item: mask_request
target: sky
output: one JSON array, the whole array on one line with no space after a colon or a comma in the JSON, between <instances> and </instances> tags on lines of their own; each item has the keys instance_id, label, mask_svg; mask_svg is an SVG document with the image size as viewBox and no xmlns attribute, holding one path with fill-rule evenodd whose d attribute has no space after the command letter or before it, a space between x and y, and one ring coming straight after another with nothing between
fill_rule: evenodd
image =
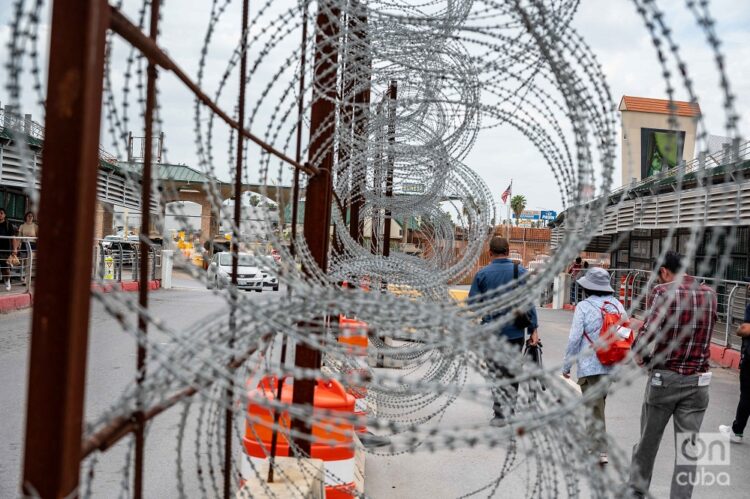
<instances>
[{"instance_id":1,"label":"sky","mask_svg":"<svg viewBox=\"0 0 750 499\"><path fill-rule=\"evenodd\" d=\"M648 34L631 0L581 0L573 24L602 65L615 109L622 94L665 99L666 91L657 57ZM526 196L528 209L549 209L558 211L563 208L559 188L543 158L520 133L508 127L496 127L480 132L478 140L464 162L481 176L492 192L500 214L506 213L499 197L513 178L513 193ZM666 22L672 29L694 85L709 134L724 135L723 105L714 59L702 32L682 0L656 2L666 14ZM732 89L737 97L736 104L741 116L740 133L746 135L750 122L747 115L750 101L750 2L731 0L715 0L710 3L711 12L716 21ZM211 2L207 0L166 0L160 42L189 75L195 76ZM162 121L166 137L167 159L171 162L197 166L193 114L193 101L189 93L169 74L161 74L159 82ZM235 1L228 8L228 14L217 28L206 68L205 84L210 90L217 87L237 39L235 25L239 17L239 2ZM0 63L4 68L8 58L6 46L10 36L11 0L0 0ZM224 180L229 179L226 130L216 127L217 175ZM258 123L272 110L271 103L284 95L284 88L270 88L269 95L257 111ZM115 86L123 82L122 63L127 55L121 43L116 49L115 62L111 75ZM22 98L24 112L31 112L38 122L41 112L30 89L25 89ZM231 110L235 95L229 87L219 102L224 109ZM42 13L41 40L48 38L49 11ZM138 2L125 0L126 10L132 20L136 18ZM248 99L265 89L251 80L248 90ZM269 66L257 68L259 75L272 75L278 68ZM620 160L618 156L614 176L615 187L620 185ZM106 136L102 141L103 148L116 153L111 139ZM8 103L8 92L0 87L0 103ZM678 87L676 99L687 99L687 93L683 87ZM289 2L276 1L269 7L272 11ZM251 32L251 36L265 27L260 23ZM270 58L270 63L281 64L280 56ZM140 123L136 116L131 116L131 123ZM229 78L233 84L236 79L235 72ZM258 180L254 171L249 180ZM251 2L251 6L259 6L261 2ZM281 49L291 47L286 42Z\"/></svg>"}]
</instances>

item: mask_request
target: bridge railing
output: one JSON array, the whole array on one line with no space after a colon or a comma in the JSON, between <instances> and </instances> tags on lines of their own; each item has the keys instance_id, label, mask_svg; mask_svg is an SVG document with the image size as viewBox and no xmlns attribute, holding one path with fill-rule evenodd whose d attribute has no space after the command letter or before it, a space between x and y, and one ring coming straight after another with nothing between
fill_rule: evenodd
<instances>
[{"instance_id":1,"label":"bridge railing","mask_svg":"<svg viewBox=\"0 0 750 499\"><path fill-rule=\"evenodd\" d=\"M717 278L696 278L701 282L713 288L717 295L717 311L718 319L714 327L713 342L730 348L739 349L741 344L741 339L734 334L736 327L744 321L744 311L750 297L748 290L748 283L740 281ZM611 285L616 295L632 315L639 318L644 318L648 312L650 294L653 287L658 284L655 280L651 280L652 272L643 270L623 268L619 269L609 269ZM574 281L571 285L571 303L576 304L584 298L583 291Z\"/></svg>"},{"instance_id":2,"label":"bridge railing","mask_svg":"<svg viewBox=\"0 0 750 499\"><path fill-rule=\"evenodd\" d=\"M0 129L8 129L23 133L35 139L42 140L44 139L44 127L31 119L31 115L21 115L6 108L0 108Z\"/></svg>"},{"instance_id":3,"label":"bridge railing","mask_svg":"<svg viewBox=\"0 0 750 499\"><path fill-rule=\"evenodd\" d=\"M94 257L92 264L92 280L105 284L109 283L139 280L140 267L143 263L138 250L139 241L117 240L95 240ZM23 292L28 293L32 292L36 273L36 265L37 253L36 249L37 237L22 237L0 236L0 248L4 248L7 240L7 247L12 249L14 240L18 243L17 250L18 264L11 265L8 261L12 251L0 250L0 268L2 280L0 284L0 295ZM144 263L148 268L149 280L155 280L160 278L161 266L161 252L162 248L160 244L150 244L148 261ZM5 284L10 281L10 290Z\"/></svg>"},{"instance_id":4,"label":"bridge railing","mask_svg":"<svg viewBox=\"0 0 750 499\"><path fill-rule=\"evenodd\" d=\"M8 251L0 250L0 270L2 277L2 282L0 282L0 293L8 293L29 292L35 271L36 249L36 237L20 237L0 236L0 248L8 248ZM11 252L13 248L13 241L17 242L16 253L18 260L18 264L13 265L10 260ZM10 286L6 286L8 282Z\"/></svg>"},{"instance_id":5,"label":"bridge railing","mask_svg":"<svg viewBox=\"0 0 750 499\"><path fill-rule=\"evenodd\" d=\"M31 115L21 115L4 108L0 108L0 130L8 129L25 135L36 140L43 141L45 137L45 127L36 121L31 120ZM99 155L100 159L112 165L116 165L118 160L115 156L106 151L100 145L99 150Z\"/></svg>"},{"instance_id":6,"label":"bridge railing","mask_svg":"<svg viewBox=\"0 0 750 499\"><path fill-rule=\"evenodd\" d=\"M737 161L750 158L750 141L746 141L741 143L737 142L719 152L704 155L674 167L663 172L639 181L624 185L619 188L612 191L608 196L621 195L623 192L635 189L655 180L661 180L672 177L677 177L681 169L683 175L685 175L704 169L708 172L712 168L717 167Z\"/></svg>"},{"instance_id":7,"label":"bridge railing","mask_svg":"<svg viewBox=\"0 0 750 499\"><path fill-rule=\"evenodd\" d=\"M95 240L94 257L93 261L92 278L97 281L105 284L109 282L138 281L140 276L140 269L143 264L147 266L149 280L156 280L160 275L162 245L153 243L149 243L148 261L143 262L139 250L139 240L134 241L125 239L119 240L104 240Z\"/></svg>"}]
</instances>

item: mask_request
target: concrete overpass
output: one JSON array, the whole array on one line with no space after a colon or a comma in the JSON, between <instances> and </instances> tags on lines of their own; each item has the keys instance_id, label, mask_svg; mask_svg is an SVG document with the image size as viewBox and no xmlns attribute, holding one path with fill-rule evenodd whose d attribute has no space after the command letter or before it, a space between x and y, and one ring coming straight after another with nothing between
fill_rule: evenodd
<instances>
[{"instance_id":1,"label":"concrete overpass","mask_svg":"<svg viewBox=\"0 0 750 499\"><path fill-rule=\"evenodd\" d=\"M207 238L212 239L218 233L219 221L212 209L211 197L208 190L213 189L222 201L234 198L234 184L213 178L202 172L184 164L171 164L161 163L157 165L156 178L160 185L160 197L161 214L166 215L165 208L168 203L180 201L192 202L201 206L201 237L204 241ZM258 184L242 184L241 192L251 192L263 195L279 203L279 214L283 217L284 207L290 204L292 193L292 188L288 186L278 186ZM124 174L140 178L143 164L139 162L118 162L118 169Z\"/></svg>"},{"instance_id":2,"label":"concrete overpass","mask_svg":"<svg viewBox=\"0 0 750 499\"><path fill-rule=\"evenodd\" d=\"M7 205L12 205L8 214L11 219L21 221L24 212L31 207L25 191L32 181L36 190L40 189L41 169L43 165L44 127L31 119L31 115L20 116L7 106L0 109L0 190L8 194L3 198ZM100 238L111 233L113 222L114 206L140 212L140 183L142 163L134 162L123 162L100 148L99 161L97 172L98 179L95 236ZM150 211L164 215L166 204L176 201L189 201L201 205L201 232L212 237L218 232L218 220L214 217L207 193L210 177L204 173L185 165L175 164L156 164L157 178L161 185L161 197L154 200ZM280 203L280 215L291 198L291 187L254 184L243 184L242 191L263 194ZM223 201L234 196L234 184L213 179L213 184ZM27 145L22 151L14 142L23 136Z\"/></svg>"}]
</instances>

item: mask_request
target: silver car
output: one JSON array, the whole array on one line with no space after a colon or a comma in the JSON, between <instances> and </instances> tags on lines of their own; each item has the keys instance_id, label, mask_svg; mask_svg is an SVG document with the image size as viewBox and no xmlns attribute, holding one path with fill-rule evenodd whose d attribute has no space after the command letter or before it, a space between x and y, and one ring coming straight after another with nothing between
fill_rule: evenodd
<instances>
[{"instance_id":1,"label":"silver car","mask_svg":"<svg viewBox=\"0 0 750 499\"><path fill-rule=\"evenodd\" d=\"M254 290L261 293L263 287L263 274L256 264L253 255L240 252L238 264L237 288L244 290ZM232 263L232 253L222 252L214 255L207 269L207 287L210 289L217 288L222 289L231 283Z\"/></svg>"}]
</instances>

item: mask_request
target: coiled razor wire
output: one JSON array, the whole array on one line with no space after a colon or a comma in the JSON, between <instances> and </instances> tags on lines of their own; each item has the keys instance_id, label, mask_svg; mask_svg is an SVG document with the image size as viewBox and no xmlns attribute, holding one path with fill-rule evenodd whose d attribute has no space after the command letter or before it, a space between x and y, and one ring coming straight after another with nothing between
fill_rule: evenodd
<instances>
[{"instance_id":1,"label":"coiled razor wire","mask_svg":"<svg viewBox=\"0 0 750 499\"><path fill-rule=\"evenodd\" d=\"M618 123L605 75L587 43L572 27L578 0L291 1L253 3L247 47L249 103L245 127L292 158L298 126L308 138L313 84L317 95L334 95L335 112L303 144L301 156L317 167L322 158L309 155L308 144L327 135L326 147L334 149L334 198L332 217L336 247L326 273L317 268L300 233L295 241L296 257L290 254L286 219L279 230L266 212L257 232L234 226L230 205L224 204L218 176L237 156L235 137L202 102L194 100L193 120L196 166L209 179L203 186L215 216L249 248L262 240L281 255L281 261L262 261L289 291L282 300L251 300L234 288L213 289L226 306L185 329L175 329L124 293L93 296L149 352L148 376L141 386L133 381L106 410L86 423L88 435L137 408L166 402L178 390L193 386L197 394L181 403L175 434L175 491L178 497L220 497L223 432L231 431L239 448L243 438L256 438L247 407L251 403L314 423L362 424L362 417L284 403L252 392L261 378L327 377L350 387L365 386L366 424L371 431L390 438L390 445L367 452L385 456L483 446L504 451L504 462L491 482L467 487L463 497L494 496L510 475L522 474L528 497L608 497L620 490L628 475L626 454L613 443L610 467L600 473L589 473L596 460L588 451L584 423L591 416L558 374L559 364L542 367L525 363L493 333L512 320L514 311L528 307L601 228L612 188ZM478 137L500 127L517 129L548 164L566 210L565 238L542 270L523 277L521 286L505 286L459 308L449 297L448 286L472 272L498 220L491 191L465 161ZM145 112L143 55L110 34L107 39L101 141L121 157ZM211 0L198 61L197 82L236 117L240 111L231 105L238 63L243 53L240 28L232 17L238 1ZM7 86L12 108L20 111L21 91L29 86L40 106L44 96L38 40L45 2L15 0L10 33ZM679 49L656 0L631 0L658 54L669 99L680 86L697 102L685 55ZM512 382L523 386L517 408L505 428L443 422L447 408L462 401L507 397ZM738 114L708 2L685 1L685 8L692 13L714 55L724 103L726 135L739 145ZM283 212L284 198L277 186L291 183L292 171L287 164L245 145L242 183L259 178L258 194L272 199ZM401 369L370 369L337 340L342 333L330 319L341 315L364 321L372 332L367 355L401 365ZM389 216L406 230L413 220L427 240L419 258L394 249L383 257L385 217ZM333 79L317 74L313 63L318 32L313 22L319 13L335 26L337 60L327 60ZM302 343L324 352L324 374L278 361L280 339L289 346ZM37 169L33 153L18 127L8 126L12 148L27 168L26 191L37 206ZM737 234L733 226L721 247L717 231L709 242L705 262L717 258L716 275L723 275ZM83 495L96 496L97 470L107 455L96 452L84 462ZM125 440L119 495L129 497L133 442ZM143 30L150 1L119 1L114 6L136 14L136 24ZM692 226L684 260L693 260L705 233L704 222ZM623 363L612 371L612 380L630 384L639 373L632 363ZM240 491L246 457L241 449L233 458L232 478ZM206 275L178 252L175 261L205 285ZM164 181L154 189L155 199L178 199L174 186ZM136 319L142 313L161 341L140 335ZM460 256L454 252L457 230L448 210L454 210L466 245ZM705 158L708 134L699 116L697 144ZM281 423L278 432L301 455L291 439L300 436ZM488 367L489 362L506 366L514 377L504 379ZM349 224L358 224L367 239L363 244L350 236ZM126 169L128 188L138 193L138 173ZM187 228L190 218L180 206L169 208ZM479 325L480 317L500 311L502 316L490 325ZM252 351L239 369L228 368L231 359ZM224 428L222 416L227 409L234 411L233 428ZM652 276L632 304L641 303L654 281ZM359 220L348 220L353 203L362 203ZM155 131L163 128L161 104L157 101ZM328 481L344 484L349 480L327 472ZM262 485L264 476L248 461L253 475ZM585 393L584 402L598 396L601 388ZM311 480L314 473L300 461L301 470ZM684 174L678 170L676 189L681 191ZM302 44L298 43L304 22L309 28ZM300 90L302 55L306 85ZM301 489L288 488L285 495L301 495ZM352 283L355 289L341 289L340 281ZM408 338L396 344L379 338ZM238 396L227 401L228 388ZM704 163L696 175L708 174Z\"/></svg>"}]
</instances>

